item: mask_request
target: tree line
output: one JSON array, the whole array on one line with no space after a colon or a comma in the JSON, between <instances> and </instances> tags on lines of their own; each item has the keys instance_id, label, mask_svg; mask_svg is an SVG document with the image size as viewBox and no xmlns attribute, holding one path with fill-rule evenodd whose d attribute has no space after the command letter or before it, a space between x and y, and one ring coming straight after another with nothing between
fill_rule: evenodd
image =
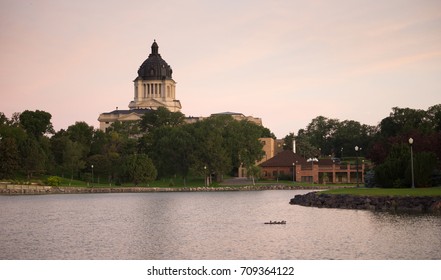
<instances>
[{"instance_id":1,"label":"tree line","mask_svg":"<svg viewBox=\"0 0 441 280\"><path fill-rule=\"evenodd\" d=\"M132 182L138 184L161 178L177 176L181 177L211 175L220 181L224 174L236 175L238 168L242 166L255 173L255 162L263 157L261 137L276 137L269 129L245 120L241 121L234 120L231 116L213 116L194 123L186 123L184 114L177 112L171 112L163 107L145 114L139 121L113 123L105 132L94 128L84 122L77 122L65 129L55 132L51 122L51 113L39 110L16 113L9 119L0 112L0 179L8 179L20 177L30 178L46 174L89 181L93 179L114 183ZM418 187L435 184L427 178L433 178L434 170L438 169L441 156L441 103L424 110L394 107L389 115L381 120L377 126L366 125L352 120L342 121L321 116L316 117L303 129L298 130L297 134L291 133L285 136L285 149L292 149L292 140L296 139L296 151L306 157L322 157L327 156L345 158L360 156L366 157L374 163L377 183L382 186L410 186L409 138L415 139L412 147L415 154L415 168ZM355 145L360 148L357 155Z\"/></svg>"},{"instance_id":2,"label":"tree line","mask_svg":"<svg viewBox=\"0 0 441 280\"><path fill-rule=\"evenodd\" d=\"M226 174L234 174L239 167L252 168L257 160L263 156L261 137L274 137L270 130L248 121L236 121L230 116L213 116L194 123L186 123L184 114L177 112L171 112L164 107L148 112L138 121L113 123L105 132L94 128L84 122L77 122L67 128L55 132L52 125L50 113L38 110L34 111L25 111L20 114L14 114L10 120L0 112L0 178L7 179L22 177L30 178L46 174L56 175L62 177L89 181L93 179L116 184L127 182L142 184L159 178L177 176L186 178L190 175L203 176L210 175L219 180Z\"/></svg>"},{"instance_id":3,"label":"tree line","mask_svg":"<svg viewBox=\"0 0 441 280\"><path fill-rule=\"evenodd\" d=\"M287 135L284 139L286 149L292 149L292 140L296 139L296 151L306 157L314 157L327 156L341 158L347 158L361 156L368 158L375 164L375 177L378 185L386 187L405 187L411 185L411 174L410 149L409 138L413 139L412 147L415 154L415 182L417 186L428 186L441 183L441 176L439 172L439 167L441 156L441 103L430 107L426 110L394 107L389 115L381 120L376 126L370 126L351 120L341 121L320 116L315 118L303 129L298 130L297 135L293 133ZM356 152L355 147L360 148Z\"/></svg>"}]
</instances>

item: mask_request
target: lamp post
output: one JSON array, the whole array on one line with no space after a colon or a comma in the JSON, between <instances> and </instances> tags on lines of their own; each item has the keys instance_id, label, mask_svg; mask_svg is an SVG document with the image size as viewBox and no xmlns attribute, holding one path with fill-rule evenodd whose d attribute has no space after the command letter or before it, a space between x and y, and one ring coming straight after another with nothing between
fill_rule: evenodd
<instances>
[{"instance_id":1,"label":"lamp post","mask_svg":"<svg viewBox=\"0 0 441 280\"><path fill-rule=\"evenodd\" d=\"M206 171L207 167L205 165L204 167L204 184L206 188L207 186L207 178Z\"/></svg>"},{"instance_id":2,"label":"lamp post","mask_svg":"<svg viewBox=\"0 0 441 280\"><path fill-rule=\"evenodd\" d=\"M93 188L94 176L94 167L95 166L91 165L92 173L92 184L91 184Z\"/></svg>"},{"instance_id":3,"label":"lamp post","mask_svg":"<svg viewBox=\"0 0 441 280\"><path fill-rule=\"evenodd\" d=\"M409 138L408 143L409 141L410 146L411 162L411 176L412 184L412 188L415 188L414 179L414 174L413 157L413 142L414 142L413 138Z\"/></svg>"},{"instance_id":4,"label":"lamp post","mask_svg":"<svg viewBox=\"0 0 441 280\"><path fill-rule=\"evenodd\" d=\"M357 146L355 146L356 156L356 173L357 187L359 187L359 180L358 165L358 152L360 148Z\"/></svg>"},{"instance_id":5,"label":"lamp post","mask_svg":"<svg viewBox=\"0 0 441 280\"><path fill-rule=\"evenodd\" d=\"M293 176L292 174L293 182L295 182L295 164L293 161L292 165L293 167L293 172L292 170L293 174L292 172Z\"/></svg>"}]
</instances>

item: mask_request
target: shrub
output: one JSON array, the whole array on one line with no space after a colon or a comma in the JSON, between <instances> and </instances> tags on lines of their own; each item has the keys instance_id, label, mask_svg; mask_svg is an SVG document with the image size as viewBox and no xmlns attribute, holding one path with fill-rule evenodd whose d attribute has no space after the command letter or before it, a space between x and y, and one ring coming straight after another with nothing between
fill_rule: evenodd
<instances>
[{"instance_id":1,"label":"shrub","mask_svg":"<svg viewBox=\"0 0 441 280\"><path fill-rule=\"evenodd\" d=\"M59 186L61 183L61 178L57 176L51 176L46 179L45 183L50 186Z\"/></svg>"},{"instance_id":2,"label":"shrub","mask_svg":"<svg viewBox=\"0 0 441 280\"><path fill-rule=\"evenodd\" d=\"M375 181L382 187L390 188L391 187L396 188L407 187L411 186L411 169L410 150L407 145L402 144L400 145L394 145L390 153L383 164L378 165L375 169ZM428 152L414 153L414 181L416 187L426 187L431 186L432 175L437 163L435 154Z\"/></svg>"}]
</instances>

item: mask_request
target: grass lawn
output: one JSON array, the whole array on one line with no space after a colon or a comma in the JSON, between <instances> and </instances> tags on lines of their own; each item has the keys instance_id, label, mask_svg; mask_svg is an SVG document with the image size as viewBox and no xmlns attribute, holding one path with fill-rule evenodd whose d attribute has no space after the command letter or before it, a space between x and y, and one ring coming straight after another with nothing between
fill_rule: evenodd
<instances>
[{"instance_id":1,"label":"grass lawn","mask_svg":"<svg viewBox=\"0 0 441 280\"><path fill-rule=\"evenodd\" d=\"M432 188L414 188L416 189L408 188L354 188L336 189L325 191L322 193L331 194L344 194L365 196L441 196L441 187L434 187Z\"/></svg>"},{"instance_id":2,"label":"grass lawn","mask_svg":"<svg viewBox=\"0 0 441 280\"><path fill-rule=\"evenodd\" d=\"M184 187L204 187L204 182L203 178L192 178L188 179L184 182L183 178L168 178L166 179L160 179L147 183L140 184L136 187L151 187L160 188L177 187L175 188ZM60 186L66 187L70 186L75 187L92 187L91 183L79 180L71 180L66 178L62 178ZM115 183L110 184L107 182L102 182L102 180L99 184L97 179L93 184L93 188L124 187L135 187L134 183L124 183L120 185L115 185ZM217 183L213 183L210 187L217 187L218 185Z\"/></svg>"}]
</instances>

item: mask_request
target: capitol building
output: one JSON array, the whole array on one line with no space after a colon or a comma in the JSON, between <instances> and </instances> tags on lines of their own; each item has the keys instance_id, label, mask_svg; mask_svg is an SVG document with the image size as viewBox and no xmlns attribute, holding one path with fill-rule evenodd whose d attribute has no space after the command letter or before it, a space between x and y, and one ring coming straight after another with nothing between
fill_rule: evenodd
<instances>
[{"instance_id":1,"label":"capitol building","mask_svg":"<svg viewBox=\"0 0 441 280\"><path fill-rule=\"evenodd\" d=\"M136 79L133 81L134 85L134 89L133 100L130 102L127 110L119 110L118 107L113 111L100 114L98 120L100 124L100 129L104 131L113 123L118 121L122 122L127 121L133 121L140 120L143 115L160 107L164 107L173 112L181 111L182 106L180 101L176 99L176 83L172 77L173 72L171 66L163 59L159 53L159 47L155 40L151 46L151 52L148 57L141 65L138 70ZM218 113L211 115L231 115L234 119L239 120L245 119L253 122L262 125L261 119L250 116L246 116L240 113L228 112ZM204 119L204 117L192 117L185 120L192 122Z\"/></svg>"}]
</instances>

